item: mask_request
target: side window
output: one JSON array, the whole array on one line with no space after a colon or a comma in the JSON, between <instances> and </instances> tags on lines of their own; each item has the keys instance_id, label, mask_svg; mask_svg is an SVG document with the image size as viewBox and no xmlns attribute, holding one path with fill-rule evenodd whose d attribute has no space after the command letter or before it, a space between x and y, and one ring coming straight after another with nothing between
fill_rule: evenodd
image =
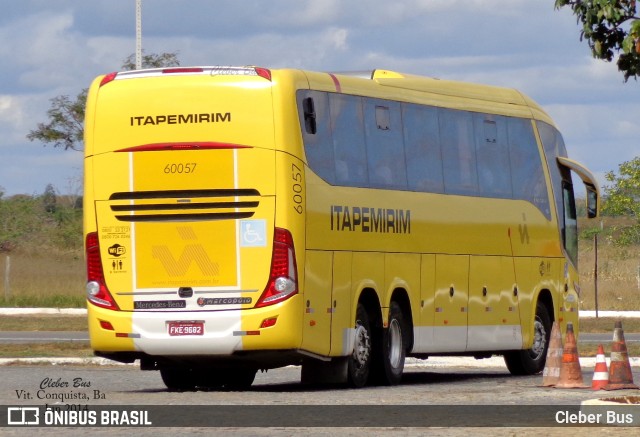
<instances>
[{"instance_id":1,"label":"side window","mask_svg":"<svg viewBox=\"0 0 640 437\"><path fill-rule=\"evenodd\" d=\"M440 137L438 121L438 109L431 107L408 104L402 104L402 116L404 131L404 142L406 158L406 168L409 190L438 193L444 193L444 184L442 166L442 156L440 146Z\"/></svg>"},{"instance_id":2,"label":"side window","mask_svg":"<svg viewBox=\"0 0 640 437\"><path fill-rule=\"evenodd\" d=\"M333 145L331 130L331 126L327 93L310 91L300 91L298 94L298 105L302 130L305 152L307 163L313 172L330 184L335 184L335 167Z\"/></svg>"},{"instance_id":3,"label":"side window","mask_svg":"<svg viewBox=\"0 0 640 437\"><path fill-rule=\"evenodd\" d=\"M544 149L548 167L551 178L552 187L556 208L558 215L562 215L563 203L561 191L562 183L563 179L559 165L556 158L559 156L566 157L567 154L563 139L559 132L553 127L546 123L537 121L536 123Z\"/></svg>"},{"instance_id":4,"label":"side window","mask_svg":"<svg viewBox=\"0 0 640 437\"><path fill-rule=\"evenodd\" d=\"M577 218L573 188L572 184L565 180L562 184L563 208L563 213L562 234L564 246L569 257L577 267L578 247L578 241ZM571 178L567 169L565 177Z\"/></svg>"},{"instance_id":5,"label":"side window","mask_svg":"<svg viewBox=\"0 0 640 437\"><path fill-rule=\"evenodd\" d=\"M440 111L439 123L441 135L441 139L445 193L449 194L474 195L478 193L478 184L474 135L473 129L472 114L468 112L444 109Z\"/></svg>"},{"instance_id":6,"label":"side window","mask_svg":"<svg viewBox=\"0 0 640 437\"><path fill-rule=\"evenodd\" d=\"M540 154L531 121L527 119L508 118L508 136L510 152L510 163L514 198L528 201L536 205L545 216L550 219L550 209L546 184Z\"/></svg>"},{"instance_id":7,"label":"side window","mask_svg":"<svg viewBox=\"0 0 640 437\"><path fill-rule=\"evenodd\" d=\"M479 194L485 197L512 198L511 174L507 130L506 117L476 113L474 117L474 127L476 142L476 147L478 182Z\"/></svg>"},{"instance_id":8,"label":"side window","mask_svg":"<svg viewBox=\"0 0 640 437\"><path fill-rule=\"evenodd\" d=\"M374 187L406 190L407 186L405 157L404 153L400 104L396 102L373 99L365 99L364 113L365 117L365 125L369 186Z\"/></svg>"},{"instance_id":9,"label":"side window","mask_svg":"<svg viewBox=\"0 0 640 437\"><path fill-rule=\"evenodd\" d=\"M336 184L348 186L364 187L368 186L367 167L367 159L365 143L363 108L361 97L337 94L329 94L330 116L334 149Z\"/></svg>"}]
</instances>

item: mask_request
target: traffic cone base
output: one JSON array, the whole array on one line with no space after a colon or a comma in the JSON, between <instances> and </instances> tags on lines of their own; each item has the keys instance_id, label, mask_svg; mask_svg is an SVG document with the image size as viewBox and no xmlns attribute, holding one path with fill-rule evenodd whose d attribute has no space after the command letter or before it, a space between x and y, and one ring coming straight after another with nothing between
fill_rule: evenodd
<instances>
[{"instance_id":1,"label":"traffic cone base","mask_svg":"<svg viewBox=\"0 0 640 437\"><path fill-rule=\"evenodd\" d=\"M629 361L624 334L622 328L622 323L619 321L615 323L609 374L609 384L603 387L606 390L629 389L638 389L639 387L633 383L633 378Z\"/></svg>"},{"instance_id":2,"label":"traffic cone base","mask_svg":"<svg viewBox=\"0 0 640 437\"><path fill-rule=\"evenodd\" d=\"M586 388L583 379L579 359L575 337L573 331L573 326L570 322L567 326L567 331L565 339L565 344L560 371L560 376L555 388Z\"/></svg>"},{"instance_id":3,"label":"traffic cone base","mask_svg":"<svg viewBox=\"0 0 640 437\"><path fill-rule=\"evenodd\" d=\"M592 380L592 390L598 390L602 389L609 384L609 374L606 363L603 346L600 344L598 347L598 351L596 359L596 363Z\"/></svg>"}]
</instances>

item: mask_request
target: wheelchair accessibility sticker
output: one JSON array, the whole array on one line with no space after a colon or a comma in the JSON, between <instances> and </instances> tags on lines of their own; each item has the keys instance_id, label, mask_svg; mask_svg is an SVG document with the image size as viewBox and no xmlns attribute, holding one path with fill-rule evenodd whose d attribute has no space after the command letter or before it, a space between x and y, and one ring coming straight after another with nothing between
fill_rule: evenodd
<instances>
[{"instance_id":1,"label":"wheelchair accessibility sticker","mask_svg":"<svg viewBox=\"0 0 640 437\"><path fill-rule=\"evenodd\" d=\"M266 220L240 220L240 247L262 247L266 246Z\"/></svg>"}]
</instances>

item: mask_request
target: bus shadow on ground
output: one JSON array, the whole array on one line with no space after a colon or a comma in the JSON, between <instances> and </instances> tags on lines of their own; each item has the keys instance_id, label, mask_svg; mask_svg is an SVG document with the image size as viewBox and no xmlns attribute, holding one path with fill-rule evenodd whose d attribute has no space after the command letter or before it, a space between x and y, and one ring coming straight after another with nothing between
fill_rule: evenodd
<instances>
[{"instance_id":1,"label":"bus shadow on ground","mask_svg":"<svg viewBox=\"0 0 640 437\"><path fill-rule=\"evenodd\" d=\"M498 371L484 372L470 370L465 373L459 371L455 373L448 373L428 371L412 371L404 373L400 384L395 387L410 386L437 386L442 384L469 383L485 380L492 383L500 383L519 378L507 373ZM237 392L241 391L250 392L275 393L288 393L322 392L338 390L369 390L389 387L384 385L369 385L363 388L357 389L350 388L347 384L316 384L302 383L297 380L289 379L285 381L265 382L256 381L248 390L233 390L203 387L192 390L184 390L185 393L194 392ZM169 392L179 393L181 390L171 390L164 387L125 391L121 393L136 393L145 394Z\"/></svg>"}]
</instances>

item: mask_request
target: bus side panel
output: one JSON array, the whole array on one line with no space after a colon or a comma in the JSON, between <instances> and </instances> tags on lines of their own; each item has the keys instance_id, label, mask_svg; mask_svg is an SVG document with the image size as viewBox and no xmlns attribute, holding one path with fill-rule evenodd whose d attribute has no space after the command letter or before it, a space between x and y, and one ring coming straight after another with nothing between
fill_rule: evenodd
<instances>
[{"instance_id":1,"label":"bus side panel","mask_svg":"<svg viewBox=\"0 0 640 437\"><path fill-rule=\"evenodd\" d=\"M512 257L493 257L471 256L469 283L469 314L468 351L499 350L519 349L522 345L522 337L517 293L515 289L514 267Z\"/></svg>"},{"instance_id":2,"label":"bus side panel","mask_svg":"<svg viewBox=\"0 0 640 437\"><path fill-rule=\"evenodd\" d=\"M302 349L311 352L322 355L329 355L331 343L332 303L331 293L333 260L332 252L311 250L306 252L304 292L303 296L305 302L302 332Z\"/></svg>"},{"instance_id":3,"label":"bus side panel","mask_svg":"<svg viewBox=\"0 0 640 437\"><path fill-rule=\"evenodd\" d=\"M574 334L578 337L579 335L579 284L579 274L573 265L565 260L564 273L564 279L562 283L562 290L565 290L565 283L566 285L566 291L563 292L563 296L562 303L559 307L560 314L558 319L560 323L561 332L565 335L568 323L573 323Z\"/></svg>"},{"instance_id":4,"label":"bus side panel","mask_svg":"<svg viewBox=\"0 0 640 437\"><path fill-rule=\"evenodd\" d=\"M354 349L355 335L355 314L356 308L353 303L352 288L352 276L351 278L353 256L351 252L333 252L333 265L332 269L333 283L331 292L332 294L332 315L331 338L331 348L330 352L331 356L343 356L350 355Z\"/></svg>"},{"instance_id":5,"label":"bus side panel","mask_svg":"<svg viewBox=\"0 0 640 437\"><path fill-rule=\"evenodd\" d=\"M385 285L386 295L382 298L383 306L388 306L395 290L405 290L409 298L410 304L411 320L418 321L419 319L420 290L421 286L420 281L420 255L411 253L387 253L385 256ZM409 315L404 315L408 319Z\"/></svg>"},{"instance_id":6,"label":"bus side panel","mask_svg":"<svg viewBox=\"0 0 640 437\"><path fill-rule=\"evenodd\" d=\"M420 313L419 318L414 318L414 346L412 352L417 353L426 352L430 351L433 346L434 338L435 297L436 259L436 255L432 254L422 254L421 258L420 273L421 277L420 298Z\"/></svg>"},{"instance_id":7,"label":"bus side panel","mask_svg":"<svg viewBox=\"0 0 640 437\"><path fill-rule=\"evenodd\" d=\"M378 298L381 304L383 304L380 294L384 288L385 280L385 254L382 252L373 253L367 252L353 252L352 270L353 300L354 305L357 305L359 296L363 290L370 288L378 293Z\"/></svg>"},{"instance_id":8,"label":"bus side panel","mask_svg":"<svg viewBox=\"0 0 640 437\"><path fill-rule=\"evenodd\" d=\"M539 282L531 268L532 262L531 258L521 257L516 257L514 260L515 271L518 282L518 298L520 317L522 324L522 345L516 349L524 348L525 349L531 346L533 341L533 323L535 316L535 300L539 291Z\"/></svg>"},{"instance_id":9,"label":"bus side panel","mask_svg":"<svg viewBox=\"0 0 640 437\"><path fill-rule=\"evenodd\" d=\"M462 352L466 350L467 344L468 288L469 256L465 255L447 255L437 254L436 259L436 284L434 302L435 307L433 348L431 352Z\"/></svg>"}]
</instances>

